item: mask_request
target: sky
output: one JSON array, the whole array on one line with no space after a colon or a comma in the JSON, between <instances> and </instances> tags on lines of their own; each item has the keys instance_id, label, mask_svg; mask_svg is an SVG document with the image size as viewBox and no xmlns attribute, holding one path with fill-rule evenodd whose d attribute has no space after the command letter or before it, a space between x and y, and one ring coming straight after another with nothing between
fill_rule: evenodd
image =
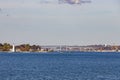
<instances>
[{"instance_id":1,"label":"sky","mask_svg":"<svg viewBox=\"0 0 120 80\"><path fill-rule=\"evenodd\" d=\"M7 42L13 44L21 44L26 43L30 44L49 45L77 45L106 44L116 44L120 45L120 0L91 0L91 3L75 4L66 4L68 3L63 4L59 4L58 5L57 0L0 0L0 43L4 43Z\"/></svg>"}]
</instances>

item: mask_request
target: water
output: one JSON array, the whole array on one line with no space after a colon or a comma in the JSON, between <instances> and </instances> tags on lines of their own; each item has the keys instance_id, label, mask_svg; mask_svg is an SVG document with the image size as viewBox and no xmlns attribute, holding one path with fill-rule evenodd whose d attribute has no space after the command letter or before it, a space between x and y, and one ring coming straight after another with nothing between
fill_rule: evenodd
<instances>
[{"instance_id":1,"label":"water","mask_svg":"<svg viewBox=\"0 0 120 80\"><path fill-rule=\"evenodd\" d=\"M40 53L42 54L34 53L28 53L30 54L24 53L0 53L0 80L120 80L120 53L83 53L76 52L78 53L72 52L74 53L66 53L62 54L54 53Z\"/></svg>"}]
</instances>

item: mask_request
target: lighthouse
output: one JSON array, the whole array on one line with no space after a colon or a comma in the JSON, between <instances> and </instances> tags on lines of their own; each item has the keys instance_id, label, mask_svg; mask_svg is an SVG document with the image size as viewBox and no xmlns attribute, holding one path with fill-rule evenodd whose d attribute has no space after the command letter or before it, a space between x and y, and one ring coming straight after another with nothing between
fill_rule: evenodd
<instances>
[{"instance_id":1,"label":"lighthouse","mask_svg":"<svg viewBox=\"0 0 120 80\"><path fill-rule=\"evenodd\" d=\"M12 51L13 52L15 52L15 46L13 44Z\"/></svg>"}]
</instances>

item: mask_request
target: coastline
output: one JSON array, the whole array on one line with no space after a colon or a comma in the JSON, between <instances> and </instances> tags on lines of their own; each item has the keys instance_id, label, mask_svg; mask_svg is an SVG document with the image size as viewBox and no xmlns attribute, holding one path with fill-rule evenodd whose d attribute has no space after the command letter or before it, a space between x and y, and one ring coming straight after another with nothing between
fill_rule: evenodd
<instances>
[{"instance_id":1,"label":"coastline","mask_svg":"<svg viewBox=\"0 0 120 80\"><path fill-rule=\"evenodd\" d=\"M68 52L120 52L120 45L90 45L82 46L78 46L70 45L72 46L68 45L43 45L45 46L37 45L24 44L16 45L12 45L8 43L2 43L4 44L0 43L0 52L11 52L9 53L14 52L19 52L23 53L21 52L27 53L34 52L32 53L38 52L36 53L41 53L56 52L61 52L59 53Z\"/></svg>"}]
</instances>

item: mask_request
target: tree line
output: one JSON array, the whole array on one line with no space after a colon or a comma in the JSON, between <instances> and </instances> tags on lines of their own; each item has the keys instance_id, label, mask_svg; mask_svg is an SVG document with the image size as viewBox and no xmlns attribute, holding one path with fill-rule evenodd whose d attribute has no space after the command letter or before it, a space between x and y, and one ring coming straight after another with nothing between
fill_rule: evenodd
<instances>
[{"instance_id":1,"label":"tree line","mask_svg":"<svg viewBox=\"0 0 120 80\"><path fill-rule=\"evenodd\" d=\"M2 43L4 44L0 43L0 51L10 51L12 49L12 45L11 45L8 43Z\"/></svg>"},{"instance_id":2,"label":"tree line","mask_svg":"<svg viewBox=\"0 0 120 80\"><path fill-rule=\"evenodd\" d=\"M21 51L25 52L23 51L29 51L34 52L41 51L41 46L37 45L23 44L15 46L15 50ZM13 49L13 45L12 45L8 43L0 43L0 51L11 51ZM47 50L46 48L45 50Z\"/></svg>"}]
</instances>

